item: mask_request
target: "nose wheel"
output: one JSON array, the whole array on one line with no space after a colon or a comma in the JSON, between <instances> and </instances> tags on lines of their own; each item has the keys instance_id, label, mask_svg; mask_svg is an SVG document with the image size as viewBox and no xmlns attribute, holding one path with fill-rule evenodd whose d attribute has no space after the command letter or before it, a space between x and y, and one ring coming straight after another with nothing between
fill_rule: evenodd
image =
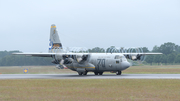
<instances>
[{"instance_id":1,"label":"nose wheel","mask_svg":"<svg viewBox=\"0 0 180 101\"><path fill-rule=\"evenodd\" d=\"M117 71L116 74L117 75L121 75L122 72L121 71Z\"/></svg>"}]
</instances>

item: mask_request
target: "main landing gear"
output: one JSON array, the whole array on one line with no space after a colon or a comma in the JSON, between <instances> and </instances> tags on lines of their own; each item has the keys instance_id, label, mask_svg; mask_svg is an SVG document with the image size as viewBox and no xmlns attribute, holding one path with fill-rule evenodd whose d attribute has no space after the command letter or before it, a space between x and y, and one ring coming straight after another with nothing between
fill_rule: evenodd
<instances>
[{"instance_id":1,"label":"main landing gear","mask_svg":"<svg viewBox=\"0 0 180 101\"><path fill-rule=\"evenodd\" d=\"M87 75L88 72L86 71L84 72L78 72L79 75Z\"/></svg>"},{"instance_id":2,"label":"main landing gear","mask_svg":"<svg viewBox=\"0 0 180 101\"><path fill-rule=\"evenodd\" d=\"M82 75L84 73L82 72L78 72L79 75Z\"/></svg>"},{"instance_id":3,"label":"main landing gear","mask_svg":"<svg viewBox=\"0 0 180 101\"><path fill-rule=\"evenodd\" d=\"M87 75L87 71L86 71L82 73L84 74L82 75Z\"/></svg>"},{"instance_id":4,"label":"main landing gear","mask_svg":"<svg viewBox=\"0 0 180 101\"><path fill-rule=\"evenodd\" d=\"M103 72L94 72L95 75L99 75L97 74L102 75L103 75Z\"/></svg>"},{"instance_id":5,"label":"main landing gear","mask_svg":"<svg viewBox=\"0 0 180 101\"><path fill-rule=\"evenodd\" d=\"M78 72L79 75L87 75L88 72L86 71L84 72ZM103 72L94 72L95 75L103 75ZM121 75L122 72L121 71L117 71L116 74L117 75Z\"/></svg>"},{"instance_id":6,"label":"main landing gear","mask_svg":"<svg viewBox=\"0 0 180 101\"><path fill-rule=\"evenodd\" d=\"M117 71L116 74L117 75L121 75L122 72L121 71Z\"/></svg>"}]
</instances>

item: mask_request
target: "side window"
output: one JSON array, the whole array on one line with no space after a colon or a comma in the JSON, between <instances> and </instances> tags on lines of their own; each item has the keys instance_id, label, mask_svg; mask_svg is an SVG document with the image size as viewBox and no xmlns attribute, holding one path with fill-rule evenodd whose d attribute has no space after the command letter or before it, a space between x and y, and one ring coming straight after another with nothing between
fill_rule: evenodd
<instances>
[{"instance_id":1,"label":"side window","mask_svg":"<svg viewBox=\"0 0 180 101\"><path fill-rule=\"evenodd\" d=\"M116 61L116 64L119 64L119 61Z\"/></svg>"}]
</instances>

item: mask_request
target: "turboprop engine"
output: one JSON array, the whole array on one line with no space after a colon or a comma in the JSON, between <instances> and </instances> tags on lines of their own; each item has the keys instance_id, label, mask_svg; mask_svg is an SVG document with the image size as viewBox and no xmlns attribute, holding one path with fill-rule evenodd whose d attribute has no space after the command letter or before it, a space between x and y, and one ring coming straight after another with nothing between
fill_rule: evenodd
<instances>
[{"instance_id":1,"label":"turboprop engine","mask_svg":"<svg viewBox=\"0 0 180 101\"><path fill-rule=\"evenodd\" d=\"M79 55L64 55L63 54L62 59L58 59L54 58L56 59L51 62L57 64L59 64L55 67L59 69L64 69L64 65L73 63L82 64L87 61L88 61L89 55L77 54Z\"/></svg>"},{"instance_id":2,"label":"turboprop engine","mask_svg":"<svg viewBox=\"0 0 180 101\"><path fill-rule=\"evenodd\" d=\"M125 57L129 59L134 61L138 60L143 61L144 57L144 55L138 54L136 55L125 55Z\"/></svg>"},{"instance_id":3,"label":"turboprop engine","mask_svg":"<svg viewBox=\"0 0 180 101\"><path fill-rule=\"evenodd\" d=\"M77 61L75 62L82 63L86 61L88 61L89 57L89 55L86 55L80 54L78 55L64 55L63 58L64 61L63 64L67 64Z\"/></svg>"},{"instance_id":4,"label":"turboprop engine","mask_svg":"<svg viewBox=\"0 0 180 101\"><path fill-rule=\"evenodd\" d=\"M132 61L133 60L136 60L137 58L137 56L131 56Z\"/></svg>"}]
</instances>

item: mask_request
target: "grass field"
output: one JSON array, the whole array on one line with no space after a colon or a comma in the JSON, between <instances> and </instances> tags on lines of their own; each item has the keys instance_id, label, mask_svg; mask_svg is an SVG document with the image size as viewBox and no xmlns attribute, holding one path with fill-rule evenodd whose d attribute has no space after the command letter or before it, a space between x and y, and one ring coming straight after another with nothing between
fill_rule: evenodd
<instances>
[{"instance_id":1,"label":"grass field","mask_svg":"<svg viewBox=\"0 0 180 101\"><path fill-rule=\"evenodd\" d=\"M21 101L30 100L28 101L36 100L34 101L44 100L67 101L107 101L112 100L119 101L180 101L180 80L174 79L74 79L76 80L70 79L66 79L68 80L62 79L14 79L12 80L0 80L0 101L6 100L10 101L12 100ZM55 66L25 66L21 67L16 66L12 67L0 67L0 74L24 74L23 70L28 68L28 74L66 74L77 73L67 69L60 70L55 68ZM147 73L170 73L168 74L180 73L180 65L170 65L168 66L133 66L123 71L123 74L140 73L140 74Z\"/></svg>"},{"instance_id":2,"label":"grass field","mask_svg":"<svg viewBox=\"0 0 180 101\"><path fill-rule=\"evenodd\" d=\"M54 67L56 66L21 66L23 67L17 66L12 66L10 67L0 67L0 74L24 74L23 70L26 69L28 69L28 74L54 74L71 73L77 73L68 69L58 69ZM123 71L123 74L137 74L135 73L141 74L145 74L143 73L149 74L153 74L151 73L156 74L180 74L180 65L165 65L163 66L133 66Z\"/></svg>"},{"instance_id":3,"label":"grass field","mask_svg":"<svg viewBox=\"0 0 180 101\"><path fill-rule=\"evenodd\" d=\"M42 100L46 100L67 101L108 101L112 100L119 101L119 100L124 101L130 101L128 100L135 101L179 101L180 99L180 80L153 80L147 79L149 80L141 79L105 79L101 80L95 79L84 79L82 80L78 79L74 80L68 79L68 80L39 79L20 79L16 80L0 80L0 100L14 100L19 101L19 100L23 101L28 100L38 100L36 101Z\"/></svg>"}]
</instances>

